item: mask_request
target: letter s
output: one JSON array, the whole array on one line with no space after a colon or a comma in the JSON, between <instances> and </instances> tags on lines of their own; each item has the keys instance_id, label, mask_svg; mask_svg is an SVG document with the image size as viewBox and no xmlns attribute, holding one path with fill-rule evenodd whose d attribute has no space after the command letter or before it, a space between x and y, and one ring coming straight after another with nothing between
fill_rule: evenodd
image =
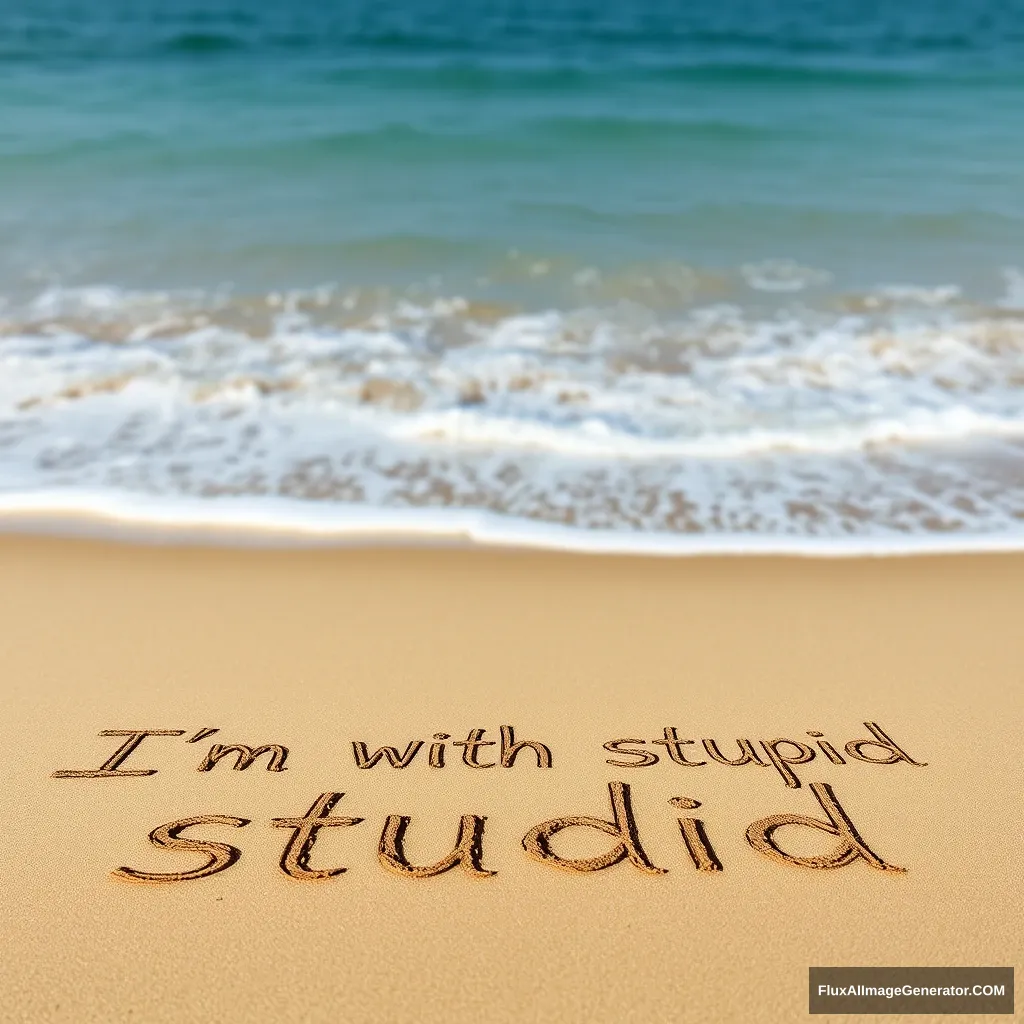
<instances>
[{"instance_id":1,"label":"letter s","mask_svg":"<svg viewBox=\"0 0 1024 1024\"><path fill-rule=\"evenodd\" d=\"M122 866L110 872L115 877L131 881L152 882L175 882L203 878L222 871L234 864L241 857L241 850L229 844L211 841L182 838L180 834L186 829L200 825L226 825L238 828L250 823L248 819L218 815L204 815L179 820L159 826L149 834L149 841L159 849L205 854L205 863L191 870L162 873L142 871Z\"/></svg>"},{"instance_id":2,"label":"letter s","mask_svg":"<svg viewBox=\"0 0 1024 1024\"><path fill-rule=\"evenodd\" d=\"M658 755L651 751L623 749L622 744L645 744L646 740L625 738L613 740L603 744L603 748L614 753L619 753L638 758L638 761L625 761L610 759L605 760L607 764L618 767L642 767L657 764L659 759Z\"/></svg>"}]
</instances>

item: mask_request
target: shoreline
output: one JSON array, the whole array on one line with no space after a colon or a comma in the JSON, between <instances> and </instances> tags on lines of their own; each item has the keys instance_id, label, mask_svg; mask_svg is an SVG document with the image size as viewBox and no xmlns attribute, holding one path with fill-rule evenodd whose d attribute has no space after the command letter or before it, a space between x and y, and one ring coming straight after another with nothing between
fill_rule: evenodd
<instances>
[{"instance_id":1,"label":"shoreline","mask_svg":"<svg viewBox=\"0 0 1024 1024\"><path fill-rule=\"evenodd\" d=\"M580 528L519 518L478 510L450 508L384 508L265 497L172 498L102 492L86 493L36 492L0 495L0 537L35 536L124 542L133 544L241 548L434 549L501 550L651 558L780 557L823 559L893 558L986 554L1010 554L1024 551L1024 525L1018 533L980 534L887 534L834 537L757 534L664 533Z\"/></svg>"}]
</instances>

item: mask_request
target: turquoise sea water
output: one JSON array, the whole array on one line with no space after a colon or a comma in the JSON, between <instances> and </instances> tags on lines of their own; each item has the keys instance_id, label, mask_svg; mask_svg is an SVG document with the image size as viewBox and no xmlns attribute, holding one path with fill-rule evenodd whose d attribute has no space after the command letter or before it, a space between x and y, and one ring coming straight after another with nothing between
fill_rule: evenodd
<instances>
[{"instance_id":1,"label":"turquoise sea water","mask_svg":"<svg viewBox=\"0 0 1024 1024\"><path fill-rule=\"evenodd\" d=\"M13 502L37 494L208 498L285 499L345 510L452 508L583 528L696 537L1019 536L1024 523L1024 1L752 2L397 0L276 4L261 0L7 0L0 15L0 492Z\"/></svg>"}]
</instances>

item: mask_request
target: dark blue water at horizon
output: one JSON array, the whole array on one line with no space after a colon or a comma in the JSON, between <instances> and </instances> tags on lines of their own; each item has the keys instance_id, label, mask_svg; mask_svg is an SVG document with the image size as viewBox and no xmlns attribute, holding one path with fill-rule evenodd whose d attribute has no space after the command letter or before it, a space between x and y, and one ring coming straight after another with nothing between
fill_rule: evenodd
<instances>
[{"instance_id":1,"label":"dark blue water at horizon","mask_svg":"<svg viewBox=\"0 0 1024 1024\"><path fill-rule=\"evenodd\" d=\"M965 0L943 4L705 2L436 2L266 4L257 0L74 3L9 0L0 13L0 225L4 235L0 281L10 289L31 281L198 287L230 282L257 289L332 281L453 276L453 286L484 265L499 274L511 248L577 268L672 262L700 268L735 268L751 260L788 259L823 269L858 287L878 283L964 283L995 295L1001 268L1018 258L1024 211L1024 3Z\"/></svg>"}]
</instances>

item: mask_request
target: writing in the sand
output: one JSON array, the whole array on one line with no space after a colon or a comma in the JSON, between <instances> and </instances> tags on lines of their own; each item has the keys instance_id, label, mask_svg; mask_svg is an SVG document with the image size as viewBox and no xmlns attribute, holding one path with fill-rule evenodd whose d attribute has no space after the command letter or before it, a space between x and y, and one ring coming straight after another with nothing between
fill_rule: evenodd
<instances>
[{"instance_id":1,"label":"writing in the sand","mask_svg":"<svg viewBox=\"0 0 1024 1024\"><path fill-rule=\"evenodd\" d=\"M813 762L820 753L832 767L854 763L924 767L876 721L863 722L868 734L842 743L842 752L818 730L805 731L816 745L790 738L738 739L727 755L718 739L682 737L677 726L665 726L656 738L615 738L603 743L606 765L622 770L648 769L660 763L690 770L713 766L766 768L774 771L789 790L803 788L795 768ZM816 870L831 869L861 863L883 872L902 873L908 869L888 862L869 844L829 782L807 782L814 805L770 814L748 824L743 831L749 848L779 865ZM648 856L637 821L632 784L622 781L607 782L608 818L575 813L549 819L531 827L521 838L521 849L535 862L571 872L599 872L625 861L648 876L668 873ZM397 745L375 746L364 739L350 741L353 770L379 772L424 767L428 770L454 769L549 770L556 760L550 742L518 737L513 725L501 724L491 738L489 728L473 727L463 740L441 731ZM160 824L149 833L149 842L158 849L193 856L194 866L159 872L121 866L111 872L116 879L156 883L195 881L227 870L242 857L242 850L226 842L198 837L194 830L221 827L240 829L252 824L252 819L228 814L204 814ZM431 864L413 863L406 854L405 837L414 820L408 815L386 814L377 841L377 859L386 871L409 878L427 879L457 868L476 878L493 878L498 872L485 865L485 814L461 814L451 849ZM322 791L301 814L270 818L266 825L286 832L279 868L287 877L302 881L323 881L343 874L347 867L326 863L313 865L312 850L322 830L367 825L367 818L335 814L345 792ZM192 732L182 729L106 729L99 735L120 740L99 767L60 769L51 773L55 779L136 779L155 775L161 769L143 765L143 743L153 758L167 754L169 739L196 745L222 731L218 728L204 727ZM280 743L213 742L193 762L196 771L209 774L225 762L224 770L283 772L290 767L291 750ZM724 871L705 818L676 814L675 824L687 861L702 875ZM555 837L574 829L609 837L606 851L590 857L571 857L557 851ZM776 833L785 826L828 837L824 852L795 853ZM703 803L689 796L670 796L666 803L677 811L696 811Z\"/></svg>"}]
</instances>

